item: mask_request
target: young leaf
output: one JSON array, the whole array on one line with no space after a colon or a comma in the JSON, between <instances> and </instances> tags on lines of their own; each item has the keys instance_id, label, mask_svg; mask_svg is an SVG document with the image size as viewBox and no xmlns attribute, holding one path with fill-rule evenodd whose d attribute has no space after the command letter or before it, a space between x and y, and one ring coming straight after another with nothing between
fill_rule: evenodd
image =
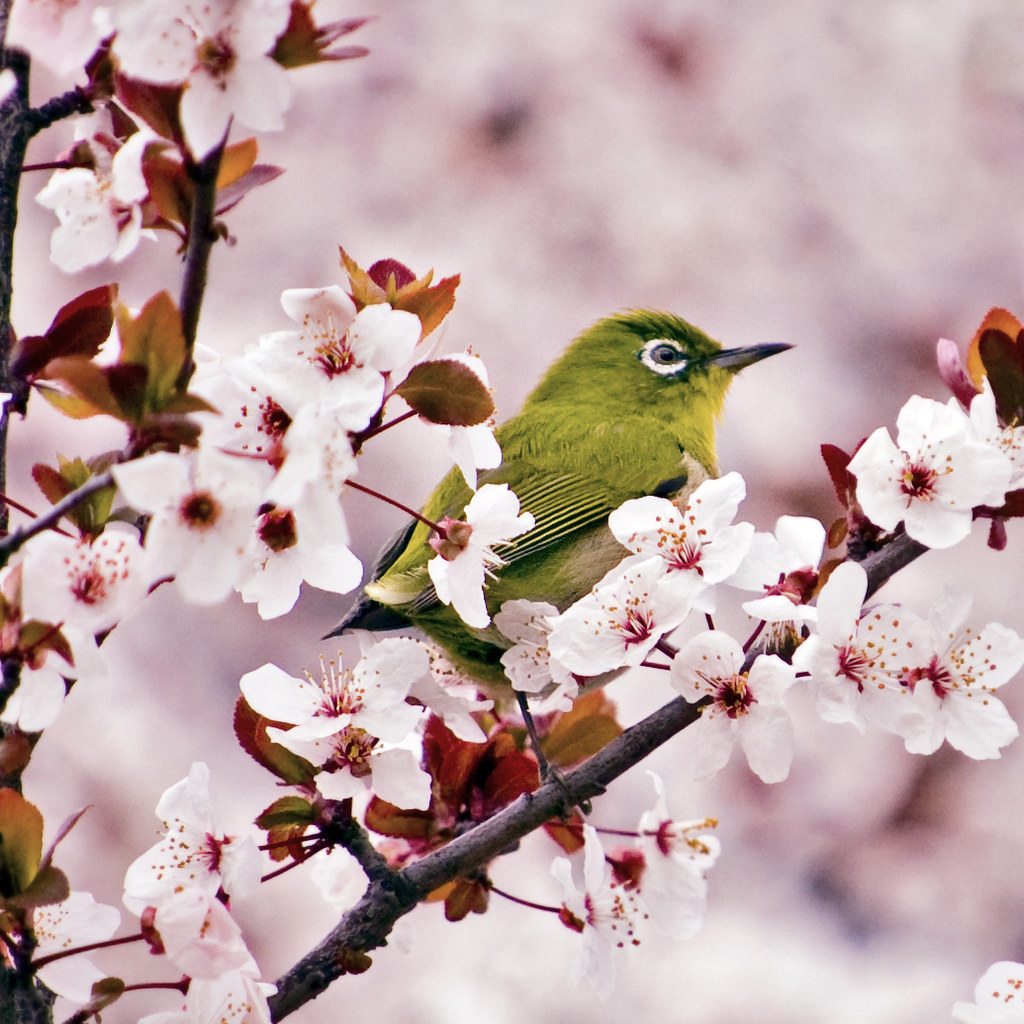
<instances>
[{"instance_id":1,"label":"young leaf","mask_svg":"<svg viewBox=\"0 0 1024 1024\"><path fill-rule=\"evenodd\" d=\"M30 886L39 868L42 854L43 818L38 809L13 789L0 789L0 898L8 900L21 894Z\"/></svg>"},{"instance_id":2,"label":"young leaf","mask_svg":"<svg viewBox=\"0 0 1024 1024\"><path fill-rule=\"evenodd\" d=\"M468 367L454 358L425 361L414 366L404 381L396 388L396 392L424 419L430 422L460 426L471 426L485 422L496 410L489 390L480 378Z\"/></svg>"},{"instance_id":3,"label":"young leaf","mask_svg":"<svg viewBox=\"0 0 1024 1024\"><path fill-rule=\"evenodd\" d=\"M28 379L42 372L50 361L60 356L78 356L90 358L96 355L104 341L109 337L113 324L114 314L113 310L118 291L116 283L95 288L82 294L60 309L44 335L23 337L13 349L11 369L15 375Z\"/></svg>"},{"instance_id":4,"label":"young leaf","mask_svg":"<svg viewBox=\"0 0 1024 1024\"><path fill-rule=\"evenodd\" d=\"M615 705L598 689L578 699L571 710L561 716L542 740L542 749L550 761L560 767L567 767L578 763L599 751L623 731L615 716L616 712Z\"/></svg>"},{"instance_id":5,"label":"young leaf","mask_svg":"<svg viewBox=\"0 0 1024 1024\"><path fill-rule=\"evenodd\" d=\"M268 726L284 725L264 718L252 710L243 697L239 697L235 707L234 724L235 735L243 749L259 764L288 783L294 785L311 784L316 771L309 762L269 739L266 732Z\"/></svg>"}]
</instances>

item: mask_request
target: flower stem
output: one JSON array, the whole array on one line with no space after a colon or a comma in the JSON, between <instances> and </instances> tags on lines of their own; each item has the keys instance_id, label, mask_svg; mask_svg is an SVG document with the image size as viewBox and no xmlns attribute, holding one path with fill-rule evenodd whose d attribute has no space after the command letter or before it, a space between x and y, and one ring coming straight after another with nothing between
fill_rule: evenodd
<instances>
[{"instance_id":1,"label":"flower stem","mask_svg":"<svg viewBox=\"0 0 1024 1024\"><path fill-rule=\"evenodd\" d=\"M402 503L381 493L349 479L345 481L346 485L352 488L389 504L428 526L442 538L447 538L447 533L442 526Z\"/></svg>"},{"instance_id":2,"label":"flower stem","mask_svg":"<svg viewBox=\"0 0 1024 1024\"><path fill-rule=\"evenodd\" d=\"M490 891L503 898L509 901L528 908L558 914L561 908L537 903L513 895L500 889L488 882L487 887Z\"/></svg>"},{"instance_id":3,"label":"flower stem","mask_svg":"<svg viewBox=\"0 0 1024 1024\"><path fill-rule=\"evenodd\" d=\"M32 969L37 970L53 962L62 958L91 951L141 941L145 938L141 932L136 934L119 938L100 941L59 951L32 961Z\"/></svg>"}]
</instances>

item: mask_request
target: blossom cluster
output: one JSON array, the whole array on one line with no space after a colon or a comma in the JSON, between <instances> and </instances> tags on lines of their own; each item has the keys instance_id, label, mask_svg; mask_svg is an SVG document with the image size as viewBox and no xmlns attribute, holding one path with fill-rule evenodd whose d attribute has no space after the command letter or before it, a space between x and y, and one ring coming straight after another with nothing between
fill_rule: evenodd
<instances>
[{"instance_id":1,"label":"blossom cluster","mask_svg":"<svg viewBox=\"0 0 1024 1024\"><path fill-rule=\"evenodd\" d=\"M650 772L656 791L656 805L641 816L634 845L606 855L597 828L588 824L582 826L583 846L582 864L574 865L569 859L560 857L552 864L552 875L563 885L564 901L559 915L564 924L581 935L581 946L571 974L574 983L587 980L603 998L614 989L618 950L640 943L643 924L648 921L660 932L676 938L691 938L702 927L707 895L707 873L720 855L720 842L706 831L716 823L711 820L674 822L668 814L664 784L659 777Z\"/></svg>"}]
</instances>

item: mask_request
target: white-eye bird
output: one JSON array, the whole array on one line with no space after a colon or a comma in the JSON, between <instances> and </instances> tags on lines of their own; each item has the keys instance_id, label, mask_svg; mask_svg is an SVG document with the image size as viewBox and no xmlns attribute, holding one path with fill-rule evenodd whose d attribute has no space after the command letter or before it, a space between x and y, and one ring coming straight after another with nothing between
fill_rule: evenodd
<instances>
[{"instance_id":1,"label":"white-eye bird","mask_svg":"<svg viewBox=\"0 0 1024 1024\"><path fill-rule=\"evenodd\" d=\"M583 332L550 369L526 401L521 412L495 431L504 456L501 466L479 474L479 484L508 484L535 521L534 528L497 550L504 564L495 568L484 593L492 617L506 600L547 601L562 611L577 600L628 553L614 538L606 525L609 514L626 500L652 494L681 500L716 471L715 425L733 375L746 366L792 347L785 344L763 344L727 350L688 322L668 313L637 309L601 320ZM414 623L445 650L456 666L490 691L509 690L499 658L511 643L494 628L470 629L450 607L438 601L428 576L427 561L437 556L429 543L431 528L415 520L381 557L360 601L328 637L350 628L391 629ZM436 523L446 516L459 520L473 493L455 468L441 482L423 508L423 516Z\"/></svg>"}]
</instances>

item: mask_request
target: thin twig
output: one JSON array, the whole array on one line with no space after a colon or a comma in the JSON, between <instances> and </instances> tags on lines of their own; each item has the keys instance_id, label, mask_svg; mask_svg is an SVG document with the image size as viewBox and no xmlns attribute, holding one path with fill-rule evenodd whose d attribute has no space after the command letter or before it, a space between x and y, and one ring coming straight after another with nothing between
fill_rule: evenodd
<instances>
[{"instance_id":1,"label":"thin twig","mask_svg":"<svg viewBox=\"0 0 1024 1024\"><path fill-rule=\"evenodd\" d=\"M189 177L193 184L192 204L184 271L179 300L183 331L188 353L178 377L177 384L182 391L186 388L195 370L193 355L202 301L206 286L208 268L211 250L218 236L215 224L216 184L226 140L226 138L199 162L188 161L186 167Z\"/></svg>"},{"instance_id":2,"label":"thin twig","mask_svg":"<svg viewBox=\"0 0 1024 1024\"><path fill-rule=\"evenodd\" d=\"M19 529L0 540L0 560L4 560L19 549L32 537L55 526L63 516L97 492L115 485L112 473L108 471L89 479L86 483L55 504L51 508L27 525Z\"/></svg>"}]
</instances>

